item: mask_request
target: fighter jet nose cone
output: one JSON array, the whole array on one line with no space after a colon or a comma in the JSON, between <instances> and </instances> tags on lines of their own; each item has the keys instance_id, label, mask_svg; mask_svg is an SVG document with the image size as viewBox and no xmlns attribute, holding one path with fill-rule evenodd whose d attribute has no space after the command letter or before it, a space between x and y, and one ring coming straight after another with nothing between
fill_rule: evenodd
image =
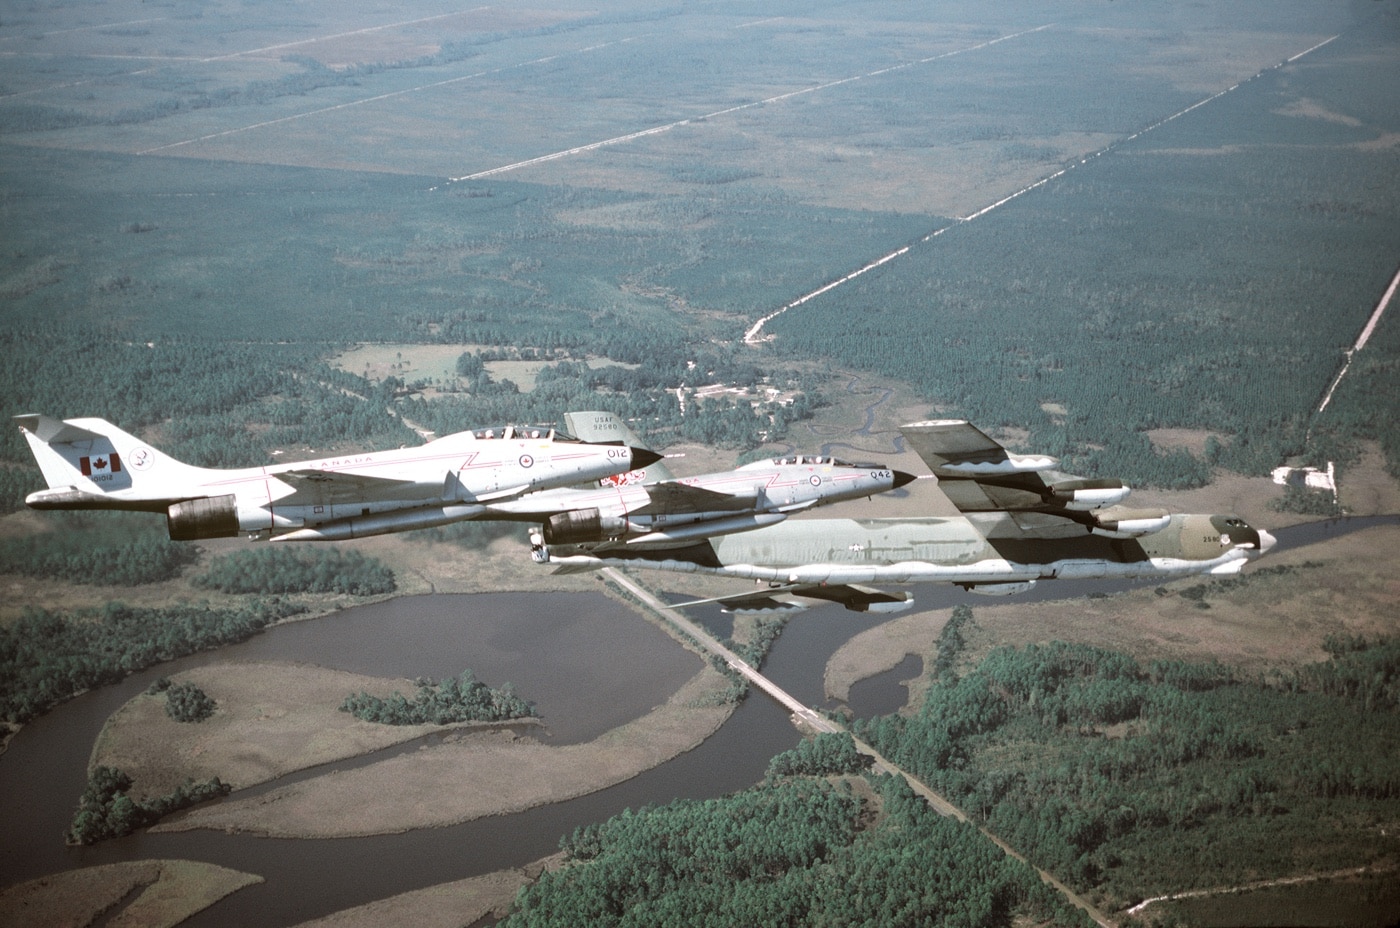
<instances>
[{"instance_id":1,"label":"fighter jet nose cone","mask_svg":"<svg viewBox=\"0 0 1400 928\"><path fill-rule=\"evenodd\" d=\"M1261 529L1258 531L1259 539L1259 549L1261 554L1268 553L1277 543L1277 539L1270 533Z\"/></svg>"},{"instance_id":2,"label":"fighter jet nose cone","mask_svg":"<svg viewBox=\"0 0 1400 928\"><path fill-rule=\"evenodd\" d=\"M893 488L899 488L912 482L917 479L915 475L895 470L893 471L894 477L893 484Z\"/></svg>"},{"instance_id":3,"label":"fighter jet nose cone","mask_svg":"<svg viewBox=\"0 0 1400 928\"><path fill-rule=\"evenodd\" d=\"M631 447L633 469L642 469L662 460L664 456L648 449L636 447Z\"/></svg>"}]
</instances>

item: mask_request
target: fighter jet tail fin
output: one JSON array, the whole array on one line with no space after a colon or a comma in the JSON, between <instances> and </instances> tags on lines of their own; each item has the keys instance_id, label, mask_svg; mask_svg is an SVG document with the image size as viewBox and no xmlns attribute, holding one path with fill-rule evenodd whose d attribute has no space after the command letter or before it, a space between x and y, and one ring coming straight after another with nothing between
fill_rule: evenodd
<instances>
[{"instance_id":1,"label":"fighter jet tail fin","mask_svg":"<svg viewBox=\"0 0 1400 928\"><path fill-rule=\"evenodd\" d=\"M635 448L645 448L646 444L631 430L621 418L610 412L602 411L565 412L565 424L569 433L585 442L593 443L616 442ZM617 483L621 482L650 484L675 478L662 459L640 470L607 478L602 482Z\"/></svg>"},{"instance_id":2,"label":"fighter jet tail fin","mask_svg":"<svg viewBox=\"0 0 1400 928\"><path fill-rule=\"evenodd\" d=\"M193 482L203 470L182 463L162 453L99 417L62 420L36 413L13 417L24 435L49 488L31 493L25 502L37 509L107 508L164 511L169 502L180 497L171 495L173 488Z\"/></svg>"}]
</instances>

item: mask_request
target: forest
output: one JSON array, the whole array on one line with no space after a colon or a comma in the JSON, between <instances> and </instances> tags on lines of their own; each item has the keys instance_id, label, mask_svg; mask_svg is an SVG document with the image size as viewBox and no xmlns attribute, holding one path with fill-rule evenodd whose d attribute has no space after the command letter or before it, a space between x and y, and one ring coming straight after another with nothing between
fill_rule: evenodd
<instances>
[{"instance_id":1,"label":"forest","mask_svg":"<svg viewBox=\"0 0 1400 928\"><path fill-rule=\"evenodd\" d=\"M383 564L357 550L334 547L297 546L268 544L213 559L206 571L192 578L196 587L234 594L279 595L299 593L336 593L357 596L381 595L393 592L396 588L393 572Z\"/></svg>"},{"instance_id":2,"label":"forest","mask_svg":"<svg viewBox=\"0 0 1400 928\"><path fill-rule=\"evenodd\" d=\"M1400 840L1384 831L1400 789L1400 726L1394 681L1400 678L1400 641L1348 638L1329 639L1329 662L1248 678L1223 665L1160 660L1143 664L1121 653L1061 642L997 650L971 665L958 644L973 615L964 606L940 644L950 655L918 713L857 720L855 732L957 804L1012 847L1111 911L1161 893L1382 863L1400 851ZM760 912L762 924L956 924L1000 926L1028 917L1063 925L1087 924L1082 913L971 827L936 813L901 780L867 775L868 789L850 778L869 766L848 735L821 735L773 758L763 784L720 799L647 807L578 829L560 842L569 862L522 890L505 925L602 924L606 925L731 924ZM1374 837L1360 846L1350 837L1358 827Z\"/></svg>"},{"instance_id":3,"label":"forest","mask_svg":"<svg viewBox=\"0 0 1400 928\"><path fill-rule=\"evenodd\" d=\"M84 690L116 682L135 671L188 654L244 640L278 620L307 611L305 606L276 598L249 598L238 606L215 608L206 603L174 605L161 608L131 607L114 600L97 609L79 610L70 613L31 609L15 621L0 626L0 678L6 682L0 690L0 719L10 723L23 723Z\"/></svg>"},{"instance_id":4,"label":"forest","mask_svg":"<svg viewBox=\"0 0 1400 928\"><path fill-rule=\"evenodd\" d=\"M1236 884L1252 879L1365 865L1400 851L1400 839L1373 830L1389 818L1400 792L1400 728L1395 681L1400 670L1400 644L1395 639L1329 641L1330 661L1254 678L1242 677L1226 666L1160 660L1142 664L1124 654L1064 642L996 649L974 665L940 672L916 714L859 720L854 732L968 812L1028 858L1083 892L1093 890L1114 909L1169 890ZM1345 838L1359 828L1370 836L1363 846Z\"/></svg>"},{"instance_id":5,"label":"forest","mask_svg":"<svg viewBox=\"0 0 1400 928\"><path fill-rule=\"evenodd\" d=\"M111 512L99 514L73 513L50 513L46 519L50 530L42 533L0 539L0 562L5 563L7 572L59 582L94 585L130 586L163 582L179 575L182 569L198 560L198 550L191 544L169 540L162 517L150 515ZM5 501L12 506L22 502L24 493L32 487L32 479L19 482L14 496ZM18 477L18 471L0 471Z\"/></svg>"},{"instance_id":6,"label":"forest","mask_svg":"<svg viewBox=\"0 0 1400 928\"><path fill-rule=\"evenodd\" d=\"M580 87L627 89L617 67L673 90L656 119L712 103L724 83L676 49L706 48L751 77L783 61L861 73L872 57L907 59L910 45L951 41L915 14L903 39L840 40L838 31L799 31L778 44L683 11L612 9L446 39L432 54L362 56L333 66L301 52L191 84L173 67L127 89L120 80L48 106L8 99L0 113L18 139L56 141L55 147L8 146L0 168L11 247L0 252L1 344L10 359L0 384L16 411L100 415L204 466L263 463L274 449L399 445L415 439L399 415L442 433L502 421L550 421L583 400L628 415L661 441L709 441L741 452L774 441L821 402L818 373L834 364L905 380L937 414L967 416L986 428L1025 430L1029 447L1065 457L1068 469L1162 487L1201 486L1217 467L1258 475L1286 459L1354 461L1360 440L1377 440L1397 459L1396 421L1374 397L1395 395L1395 326L1382 326L1324 416L1312 411L1395 268L1397 203L1391 153L1378 144L1393 114L1383 28L1348 32L1322 67L1263 72L1185 118L1154 122L1200 98L1140 66L1158 53L1152 29L1179 40L1177 13L1136 10L1143 33L1105 43L1092 12L1078 8L1065 26L946 61L939 55L814 93L812 107L765 106L737 126L714 119L620 161L444 184L420 167L440 155L438 133L404 132L414 146L364 142L363 162L398 159L390 171L239 159L144 158L61 145L119 125L155 133L196 113L241 122L249 111L270 117L308 97L333 106L361 84L381 87L403 103L382 135L438 117L429 100L395 95L402 82L528 49L543 56L576 37L665 29L651 41L610 44L601 70L586 56L564 55L519 86L496 76L461 85L499 138L484 158L526 157L549 107L506 120L514 92L581 106ZM531 392L466 375L436 386L365 379L324 363L350 343L391 341L537 353L560 366ZM681 411L674 390L713 381L796 390L794 408L711 401ZM772 319L757 349L740 341L751 322L904 245L908 254ZM34 473L13 433L0 446L0 500L13 509ZM1210 431L1204 454L1158 445L1149 433L1166 427ZM192 48L209 39L227 11L212 9L172 27ZM956 219L1012 190L1013 178L1054 179L976 219ZM1238 27L1242 51L1267 61L1278 35ZM928 171L894 189L880 171L912 157ZM1294 29L1321 31L1326 14L1304 5L1284 17ZM1084 82L1058 65L1067 53L1113 79ZM809 146L814 114L843 131ZM1074 136L1119 139L1101 152L1074 148ZM1011 9L996 12L1011 33L1036 21ZM803 153L800 170L778 171L773 152ZM602 105L596 118L620 132L619 114ZM958 190L998 190L968 204Z\"/></svg>"},{"instance_id":7,"label":"forest","mask_svg":"<svg viewBox=\"0 0 1400 928\"><path fill-rule=\"evenodd\" d=\"M881 776L858 792L847 779L833 783L812 777L781 777L718 800L680 800L664 806L629 810L603 823L582 827L560 842L568 862L521 890L511 914L499 924L508 928L585 923L600 926L656 926L820 924L883 926L930 924L1006 928L1028 917L1042 924L1088 926L1087 918L1041 881L1032 869L1008 857L972 827L938 815L901 780Z\"/></svg>"}]
</instances>

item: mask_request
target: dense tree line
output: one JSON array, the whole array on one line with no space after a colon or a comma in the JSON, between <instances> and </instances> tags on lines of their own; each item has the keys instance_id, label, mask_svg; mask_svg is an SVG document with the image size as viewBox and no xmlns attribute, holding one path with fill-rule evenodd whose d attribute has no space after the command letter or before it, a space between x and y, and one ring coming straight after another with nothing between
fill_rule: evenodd
<instances>
[{"instance_id":1,"label":"dense tree line","mask_svg":"<svg viewBox=\"0 0 1400 928\"><path fill-rule=\"evenodd\" d=\"M364 691L347 697L339 709L365 721L394 725L436 724L442 725L471 721L492 722L534 717L538 714L534 706L517 695L510 683L496 690L476 679L469 669L455 678L446 678L435 683L426 679L417 680L417 694L410 699L397 691L387 698L374 696Z\"/></svg>"},{"instance_id":2,"label":"dense tree line","mask_svg":"<svg viewBox=\"0 0 1400 928\"><path fill-rule=\"evenodd\" d=\"M1317 453L1312 463L1320 465L1324 460L1351 461L1359 455L1358 440L1376 441L1385 455L1387 470L1392 476L1400 478L1400 427L1391 404L1377 401L1378 397L1400 396L1400 337L1392 314L1396 307L1392 304L1385 318L1385 325L1380 326L1364 350L1355 354L1352 365L1336 392L1325 413L1316 424L1312 437ZM1312 507L1326 505L1324 500L1310 499Z\"/></svg>"},{"instance_id":3,"label":"dense tree line","mask_svg":"<svg viewBox=\"0 0 1400 928\"><path fill-rule=\"evenodd\" d=\"M900 780L884 777L874 782L880 798L873 808L845 786L804 778L773 780L722 799L677 801L662 807L626 811L606 822L580 828L561 842L569 862L521 890L504 926L697 926L822 924L880 926L942 924L986 928L1012 925L1021 916L1056 925L1085 925L1082 914L1066 905L1024 865L1012 860L971 827L937 815Z\"/></svg>"},{"instance_id":4,"label":"dense tree line","mask_svg":"<svg viewBox=\"0 0 1400 928\"><path fill-rule=\"evenodd\" d=\"M1331 656L1331 660L1306 666L1297 675L1302 686L1357 704L1364 711L1394 711L1400 708L1400 638L1385 636L1369 639L1364 636L1328 636L1323 645Z\"/></svg>"},{"instance_id":5,"label":"dense tree line","mask_svg":"<svg viewBox=\"0 0 1400 928\"><path fill-rule=\"evenodd\" d=\"M379 561L356 550L324 546L300 546L267 544L215 558L205 573L193 578L195 586L236 594L339 593L360 596L379 595L392 592L397 588L392 570Z\"/></svg>"},{"instance_id":6,"label":"dense tree line","mask_svg":"<svg viewBox=\"0 0 1400 928\"><path fill-rule=\"evenodd\" d=\"M873 765L873 759L857 750L853 738L847 733L820 733L811 738L804 739L796 748L776 755L770 760L767 777L812 776L826 776L859 773Z\"/></svg>"},{"instance_id":7,"label":"dense tree line","mask_svg":"<svg viewBox=\"0 0 1400 928\"><path fill-rule=\"evenodd\" d=\"M768 652L776 641L786 624L787 617L782 615L768 616L756 615L743 634L737 633L721 643L752 667L761 669ZM738 703L748 694L748 681L717 655L711 654L707 660L713 668L728 678L729 686L715 698L721 703Z\"/></svg>"},{"instance_id":8,"label":"dense tree line","mask_svg":"<svg viewBox=\"0 0 1400 928\"><path fill-rule=\"evenodd\" d=\"M112 683L139 669L196 652L244 640L275 621L304 611L304 607L275 599L251 601L239 607L216 609L207 604L179 605L156 609L132 607L113 601L100 608L73 613L29 609L16 621L0 628L0 677L7 681L0 691L0 719L21 724L85 689Z\"/></svg>"},{"instance_id":9,"label":"dense tree line","mask_svg":"<svg viewBox=\"0 0 1400 928\"><path fill-rule=\"evenodd\" d=\"M1286 677L1250 681L1220 665L1155 660L1144 666L1124 654L1061 642L995 650L960 677L936 677L916 715L860 720L856 731L880 751L968 810L1031 860L1082 889L1096 887L1118 902L1127 902L1169 887L1229 884L1247 874L1280 874L1347 861L1361 863L1400 848L1400 839L1359 845L1331 832L1338 815L1386 815L1384 803L1400 798L1400 714L1394 710L1396 649L1392 641L1332 641L1333 660ZM1301 859L1277 857L1279 845L1310 848ZM1207 851L1222 841L1232 849L1225 855Z\"/></svg>"},{"instance_id":10,"label":"dense tree line","mask_svg":"<svg viewBox=\"0 0 1400 928\"><path fill-rule=\"evenodd\" d=\"M1289 485L1284 488L1284 495L1269 502L1269 508L1275 511L1296 513L1325 518L1337 518L1344 515L1344 511L1335 494L1329 490L1308 488Z\"/></svg>"},{"instance_id":11,"label":"dense tree line","mask_svg":"<svg viewBox=\"0 0 1400 928\"><path fill-rule=\"evenodd\" d=\"M782 615L766 616L755 616L741 644L732 638L725 641L725 646L732 650L747 663L756 668L761 668L767 655L785 627L788 618Z\"/></svg>"},{"instance_id":12,"label":"dense tree line","mask_svg":"<svg viewBox=\"0 0 1400 928\"><path fill-rule=\"evenodd\" d=\"M944 625L936 642L936 658L930 675L934 679L947 679L954 671L965 649L965 639L963 633L973 621L973 612L971 607L965 604L959 604L954 607L948 620Z\"/></svg>"},{"instance_id":13,"label":"dense tree line","mask_svg":"<svg viewBox=\"0 0 1400 928\"><path fill-rule=\"evenodd\" d=\"M131 798L129 794L133 780L119 769L100 765L93 772L79 802L79 806L68 833L68 840L70 844L90 845L106 839L122 837L154 823L164 816L207 800L227 795L232 788L217 777L201 784L188 780L169 794L138 801Z\"/></svg>"},{"instance_id":14,"label":"dense tree line","mask_svg":"<svg viewBox=\"0 0 1400 928\"><path fill-rule=\"evenodd\" d=\"M143 514L105 513L81 517L58 516L53 531L0 540L0 563L5 571L71 583L129 586L161 582L175 578L183 567L197 560L199 551L194 545L169 540L164 522L159 516Z\"/></svg>"}]
</instances>

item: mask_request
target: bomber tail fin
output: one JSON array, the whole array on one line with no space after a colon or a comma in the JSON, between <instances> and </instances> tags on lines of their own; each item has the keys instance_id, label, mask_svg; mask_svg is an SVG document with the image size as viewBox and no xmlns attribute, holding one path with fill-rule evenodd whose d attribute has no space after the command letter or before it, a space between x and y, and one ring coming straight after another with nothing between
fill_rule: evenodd
<instances>
[{"instance_id":1,"label":"bomber tail fin","mask_svg":"<svg viewBox=\"0 0 1400 928\"><path fill-rule=\"evenodd\" d=\"M574 436L589 443L620 442L626 446L645 448L645 443L615 414L603 411L565 412L566 429ZM641 482L646 484L675 479L673 475L662 459L639 471L643 476ZM625 477L632 475L619 475Z\"/></svg>"},{"instance_id":2,"label":"bomber tail fin","mask_svg":"<svg viewBox=\"0 0 1400 928\"><path fill-rule=\"evenodd\" d=\"M179 488L199 481L205 471L180 462L160 452L108 422L98 418L57 419L43 415L32 414L13 417L25 437L49 488L29 494L25 503L36 509L74 509L89 508L163 511L170 502L184 498Z\"/></svg>"}]
</instances>

